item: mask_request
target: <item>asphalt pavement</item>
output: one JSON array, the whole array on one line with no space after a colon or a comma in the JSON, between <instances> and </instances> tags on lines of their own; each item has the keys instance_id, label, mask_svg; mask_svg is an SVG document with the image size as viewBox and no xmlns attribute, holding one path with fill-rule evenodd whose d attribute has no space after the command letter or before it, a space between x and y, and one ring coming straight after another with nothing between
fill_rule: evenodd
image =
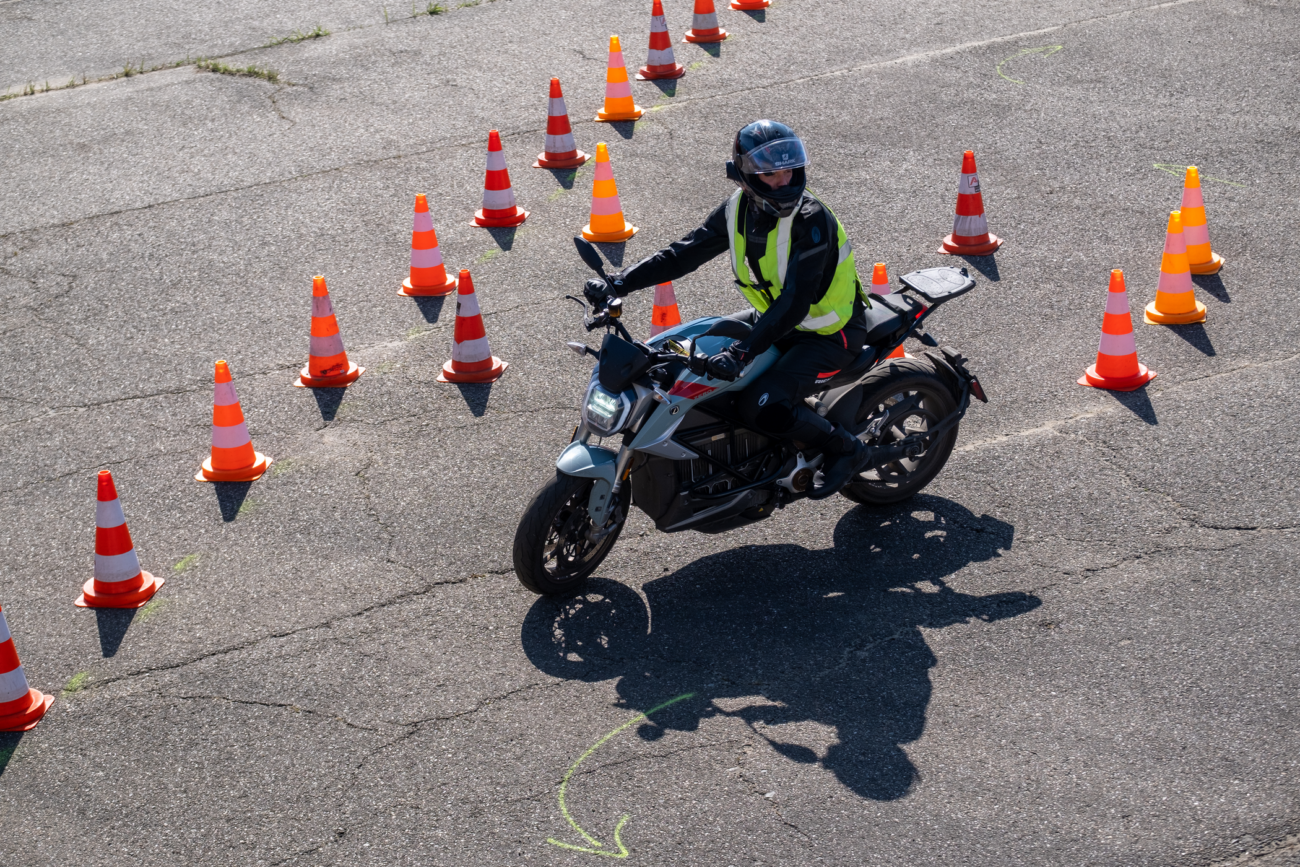
<instances>
[{"instance_id":1,"label":"asphalt pavement","mask_svg":"<svg viewBox=\"0 0 1300 867\"><path fill-rule=\"evenodd\" d=\"M719 46L673 45L688 74L677 82L634 82L639 123L597 124L609 33L620 34L629 66L644 63L648 2L504 0L409 7L348 2L193 4L0 1L0 96L0 176L0 600L30 682L57 700L35 731L0 737L0 865L579 865L609 855L644 864L1300 865L1299 472L1300 315L1295 304L1300 18L1291 0L775 2L764 14L717 10L731 37ZM614 266L630 264L695 227L731 191L721 167L738 127L765 115L794 125L811 150L810 184L847 227L863 271L965 264L980 285L933 317L932 336L964 352L992 399L969 412L949 466L919 497L889 510L807 500L727 535L661 534L638 512L582 597L540 600L518 586L509 557L516 522L571 434L590 367L562 346L584 336L571 294L586 274L569 241L587 220L593 169L537 170L550 76L561 77L580 149L606 140L633 240L600 248ZM1136 327L1139 356L1159 377L1132 394L1081 388L1075 381L1095 358L1110 268L1124 268L1134 311L1153 299L1165 224L1188 164L1199 165L1221 275L1196 278L1204 325ZM402 298L414 194L427 193L444 260L472 270L493 351L512 365L490 388L434 382L451 349L455 302ZM168 584L139 612L87 611L72 604L92 565L96 471L112 469L141 563ZM255 446L277 462L259 482L216 486L192 480L209 444L212 368L227 358ZM306 358L312 275L326 275L349 356L368 371L346 391L291 388ZM956 261L935 252L951 224L961 152L975 150L991 229L1007 241L995 256ZM500 129L517 198L532 215L515 231L474 228L489 128ZM686 318L740 308L721 258L675 284ZM197 56L273 72L275 79L199 71ZM648 333L651 298L644 292L626 304L634 332ZM679 40L691 4L667 0L668 27ZM268 44L319 26L328 36ZM128 64L157 70L111 78Z\"/></svg>"}]
</instances>

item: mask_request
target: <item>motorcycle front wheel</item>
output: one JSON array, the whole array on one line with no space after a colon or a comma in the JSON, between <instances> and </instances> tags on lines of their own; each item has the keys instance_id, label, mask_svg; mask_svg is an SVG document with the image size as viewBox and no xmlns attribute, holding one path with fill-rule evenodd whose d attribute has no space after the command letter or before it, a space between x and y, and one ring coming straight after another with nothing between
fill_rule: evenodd
<instances>
[{"instance_id":1,"label":"motorcycle front wheel","mask_svg":"<svg viewBox=\"0 0 1300 867\"><path fill-rule=\"evenodd\" d=\"M868 445L885 445L933 428L956 409L956 402L947 385L927 362L909 358L890 362L872 371L862 382L863 399L857 414L854 432ZM915 458L904 458L861 474L840 491L843 495L856 502L867 505L884 506L900 502L913 496L933 480L946 463L955 445L958 430L956 426L927 445L927 449Z\"/></svg>"},{"instance_id":2,"label":"motorcycle front wheel","mask_svg":"<svg viewBox=\"0 0 1300 867\"><path fill-rule=\"evenodd\" d=\"M621 521L609 534L594 542L588 537L593 525L586 508L594 481L557 473L555 478L538 492L523 515L514 540L513 557L516 575L521 584L530 591L546 595L570 594L581 588L587 578L600 564L612 548L622 529Z\"/></svg>"}]
</instances>

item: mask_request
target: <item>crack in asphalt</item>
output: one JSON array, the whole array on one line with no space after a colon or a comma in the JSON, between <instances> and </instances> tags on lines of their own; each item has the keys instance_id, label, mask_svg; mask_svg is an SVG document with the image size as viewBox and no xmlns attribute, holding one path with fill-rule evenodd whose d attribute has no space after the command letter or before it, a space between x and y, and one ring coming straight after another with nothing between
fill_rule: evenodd
<instances>
[{"instance_id":1,"label":"crack in asphalt","mask_svg":"<svg viewBox=\"0 0 1300 867\"><path fill-rule=\"evenodd\" d=\"M223 701L233 704L251 705L275 709L283 709L331 720L353 729L377 734L380 729L355 723L342 716L301 706L291 702L277 702L235 698L230 696L208 694L192 695L183 695L163 692L157 693L158 697L189 701L198 701L202 700Z\"/></svg>"}]
</instances>

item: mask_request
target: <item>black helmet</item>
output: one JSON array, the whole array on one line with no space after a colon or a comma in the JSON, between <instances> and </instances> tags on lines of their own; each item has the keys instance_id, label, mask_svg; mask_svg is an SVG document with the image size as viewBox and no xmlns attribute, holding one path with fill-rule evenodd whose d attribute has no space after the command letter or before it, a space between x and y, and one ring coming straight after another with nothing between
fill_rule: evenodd
<instances>
[{"instance_id":1,"label":"black helmet","mask_svg":"<svg viewBox=\"0 0 1300 867\"><path fill-rule=\"evenodd\" d=\"M759 120L747 125L737 133L733 148L733 160L727 163L727 176L734 181L765 211L779 217L786 217L793 213L800 201L805 190L807 157L802 141L788 126L769 120ZM788 185L773 190L756 176L788 169L794 172Z\"/></svg>"}]
</instances>

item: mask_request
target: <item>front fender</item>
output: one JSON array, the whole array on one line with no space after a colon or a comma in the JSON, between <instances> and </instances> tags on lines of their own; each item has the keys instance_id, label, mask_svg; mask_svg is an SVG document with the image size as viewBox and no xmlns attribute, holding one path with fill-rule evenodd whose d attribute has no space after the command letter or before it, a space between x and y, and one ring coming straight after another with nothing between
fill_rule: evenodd
<instances>
[{"instance_id":1,"label":"front fender","mask_svg":"<svg viewBox=\"0 0 1300 867\"><path fill-rule=\"evenodd\" d=\"M617 455L608 449L576 441L569 444L556 461L557 469L566 475L594 480L588 504L588 512L595 526L600 527L605 523L610 503L610 496L615 480Z\"/></svg>"}]
</instances>

